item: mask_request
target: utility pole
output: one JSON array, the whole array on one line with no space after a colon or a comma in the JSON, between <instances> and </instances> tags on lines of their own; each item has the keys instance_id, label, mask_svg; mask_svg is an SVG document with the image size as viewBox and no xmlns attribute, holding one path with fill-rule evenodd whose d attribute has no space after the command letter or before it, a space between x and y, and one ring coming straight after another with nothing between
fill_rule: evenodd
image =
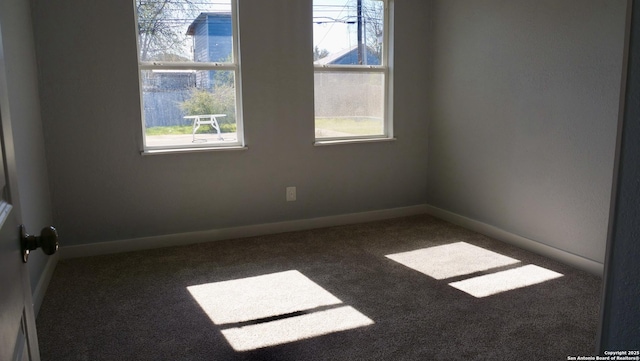
<instances>
[{"instance_id":1,"label":"utility pole","mask_svg":"<svg viewBox=\"0 0 640 361\"><path fill-rule=\"evenodd\" d=\"M357 0L357 46L358 64L362 65L366 62L363 61L364 57L363 31L362 7L362 0Z\"/></svg>"}]
</instances>

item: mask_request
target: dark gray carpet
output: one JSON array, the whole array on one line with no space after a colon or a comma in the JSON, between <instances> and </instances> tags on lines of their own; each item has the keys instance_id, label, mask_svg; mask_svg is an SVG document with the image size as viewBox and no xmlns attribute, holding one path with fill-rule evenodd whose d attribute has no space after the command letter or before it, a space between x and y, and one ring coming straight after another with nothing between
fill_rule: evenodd
<instances>
[{"instance_id":1,"label":"dark gray carpet","mask_svg":"<svg viewBox=\"0 0 640 361\"><path fill-rule=\"evenodd\" d=\"M566 360L568 355L592 355L594 351L602 279L428 216L416 216L385 221L145 251L59 261L37 319L42 360L94 360ZM222 333L226 326L215 325L186 287L282 272L295 269L319 286L373 321L371 325L247 351L235 351ZM386 255L448 244L464 242L522 261L518 264L439 281L391 260ZM478 299L452 287L448 283L517 267L532 264L563 274L560 278ZM274 320L293 319L307 312L302 310L255 321L264 325ZM240 322L234 326L249 326L252 322Z\"/></svg>"}]
</instances>

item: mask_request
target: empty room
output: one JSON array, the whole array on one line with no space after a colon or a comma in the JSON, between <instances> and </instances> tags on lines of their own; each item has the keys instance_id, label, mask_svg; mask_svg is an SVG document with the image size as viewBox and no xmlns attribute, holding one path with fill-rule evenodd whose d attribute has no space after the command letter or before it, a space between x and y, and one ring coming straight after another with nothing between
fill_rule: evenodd
<instances>
[{"instance_id":1,"label":"empty room","mask_svg":"<svg viewBox=\"0 0 640 361\"><path fill-rule=\"evenodd\" d=\"M638 205L638 67L640 8L625 0L113 0L4 0L0 2L2 152L0 320L0 360L565 360L596 356L639 358Z\"/></svg>"}]
</instances>

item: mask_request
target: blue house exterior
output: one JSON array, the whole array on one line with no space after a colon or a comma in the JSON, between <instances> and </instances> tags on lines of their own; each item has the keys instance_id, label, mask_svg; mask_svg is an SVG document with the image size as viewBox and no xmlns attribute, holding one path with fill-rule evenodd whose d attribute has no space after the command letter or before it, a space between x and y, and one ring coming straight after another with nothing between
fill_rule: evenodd
<instances>
[{"instance_id":1,"label":"blue house exterior","mask_svg":"<svg viewBox=\"0 0 640 361\"><path fill-rule=\"evenodd\" d=\"M225 62L231 60L232 48L232 22L230 13L201 13L192 23L188 28L186 34L193 36L193 54L195 62ZM210 71L199 71L197 77L197 85L204 88L211 88L214 84L214 73Z\"/></svg>"}]
</instances>

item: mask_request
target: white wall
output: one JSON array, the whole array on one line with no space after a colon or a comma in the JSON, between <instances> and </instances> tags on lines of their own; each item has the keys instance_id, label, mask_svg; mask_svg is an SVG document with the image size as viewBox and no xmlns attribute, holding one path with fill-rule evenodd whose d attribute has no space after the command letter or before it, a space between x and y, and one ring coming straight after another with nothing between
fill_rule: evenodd
<instances>
[{"instance_id":1,"label":"white wall","mask_svg":"<svg viewBox=\"0 0 640 361\"><path fill-rule=\"evenodd\" d=\"M542 1L442 0L433 2L432 78L430 86L430 113L428 167L428 202L432 205L597 262L604 262L620 91L626 1L546 0Z\"/></svg>"},{"instance_id":2,"label":"white wall","mask_svg":"<svg viewBox=\"0 0 640 361\"><path fill-rule=\"evenodd\" d=\"M19 200L19 217L26 226L29 233L39 234L41 228L50 225L52 221L47 169L42 125L40 115L40 109L35 51L29 0L2 0L0 4L0 21L2 28L4 51L6 59L7 82L9 90L9 99L16 163ZM30 273L32 291L38 286L45 267L49 259L38 249L31 253L28 265Z\"/></svg>"},{"instance_id":3,"label":"white wall","mask_svg":"<svg viewBox=\"0 0 640 361\"><path fill-rule=\"evenodd\" d=\"M40 88L55 222L66 246L133 238L309 218L422 204L426 201L427 170L424 162L427 154L426 83L427 42L425 37L413 35L427 33L426 3L421 0L403 0L396 3L395 132L398 140L394 142L318 147L313 147L313 84L310 1L290 0L244 0L240 2L243 95L247 151L141 156L140 111L133 6L133 0L92 1L76 0L34 0L34 25L40 72ZM285 186L298 186L298 202L285 202Z\"/></svg>"},{"instance_id":4,"label":"white wall","mask_svg":"<svg viewBox=\"0 0 640 361\"><path fill-rule=\"evenodd\" d=\"M66 246L344 214L426 203L597 262L603 262L607 227L622 58L625 1L546 1L396 0L395 93L395 142L319 147L313 147L313 97L311 51L310 0L240 1L241 43L247 151L140 156L141 133L132 1L88 2L77 0L33 0L35 33L54 218ZM298 186L298 202L288 203L283 199L285 186Z\"/></svg>"}]
</instances>

